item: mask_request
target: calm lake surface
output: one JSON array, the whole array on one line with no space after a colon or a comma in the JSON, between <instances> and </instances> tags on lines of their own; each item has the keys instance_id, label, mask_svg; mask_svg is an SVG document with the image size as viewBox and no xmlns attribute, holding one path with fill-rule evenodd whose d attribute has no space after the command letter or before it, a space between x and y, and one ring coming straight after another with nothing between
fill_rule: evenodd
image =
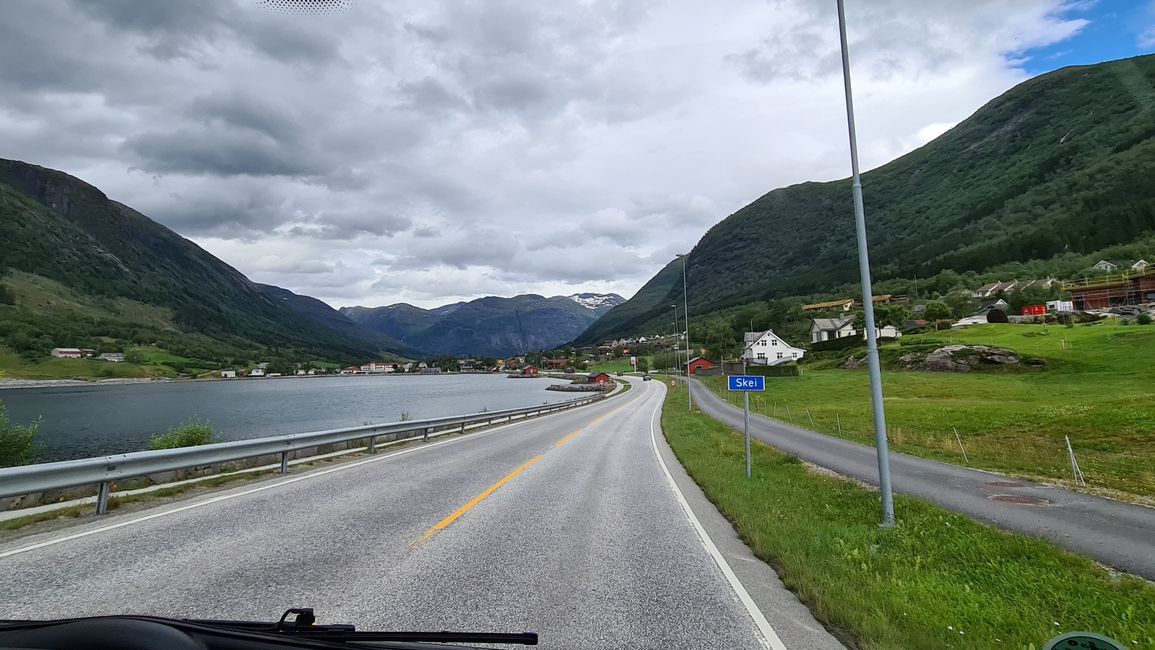
<instances>
[{"instance_id":1,"label":"calm lake surface","mask_svg":"<svg viewBox=\"0 0 1155 650\"><path fill-rule=\"evenodd\" d=\"M543 390L557 379L508 379L503 375L411 375L407 376L339 376L52 387L2 390L0 396L12 421L22 425L41 417L38 459L43 462L147 449L150 437L192 417L211 422L221 441L236 440L401 420L402 411L413 420L554 403L579 396Z\"/></svg>"}]
</instances>

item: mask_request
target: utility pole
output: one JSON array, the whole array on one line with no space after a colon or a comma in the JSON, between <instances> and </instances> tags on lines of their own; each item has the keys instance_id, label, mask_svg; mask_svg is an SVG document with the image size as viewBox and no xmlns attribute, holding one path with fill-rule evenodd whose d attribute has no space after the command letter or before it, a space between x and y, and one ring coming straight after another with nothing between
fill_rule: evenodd
<instances>
[{"instance_id":1,"label":"utility pole","mask_svg":"<svg viewBox=\"0 0 1155 650\"><path fill-rule=\"evenodd\" d=\"M673 310L674 320L674 346L673 344L674 363L676 378L680 378L680 372L678 369L678 363L677 359L678 353L678 322L676 310L676 304L671 305Z\"/></svg>"},{"instance_id":2,"label":"utility pole","mask_svg":"<svg viewBox=\"0 0 1155 650\"><path fill-rule=\"evenodd\" d=\"M888 453L888 446L873 303L873 299L863 201L858 157L846 27L844 0L836 0L837 4L846 108L852 169L852 186L860 271L862 286L868 361L876 449L882 505L882 527L887 528L894 526L895 520Z\"/></svg>"},{"instance_id":3,"label":"utility pole","mask_svg":"<svg viewBox=\"0 0 1155 650\"><path fill-rule=\"evenodd\" d=\"M686 339L687 389L688 411L692 413L692 394L690 384L691 375L689 369L690 355L691 347L690 349L689 331L690 333L688 314L688 289L687 284L686 261L688 254L677 253L677 257L681 258L682 262L683 278L684 310L683 318L686 328Z\"/></svg>"}]
</instances>

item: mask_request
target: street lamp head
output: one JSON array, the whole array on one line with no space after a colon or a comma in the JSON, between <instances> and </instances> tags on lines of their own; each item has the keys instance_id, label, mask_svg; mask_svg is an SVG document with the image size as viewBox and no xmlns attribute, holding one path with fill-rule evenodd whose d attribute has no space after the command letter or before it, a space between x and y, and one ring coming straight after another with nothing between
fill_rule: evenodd
<instances>
[{"instance_id":1,"label":"street lamp head","mask_svg":"<svg viewBox=\"0 0 1155 650\"><path fill-rule=\"evenodd\" d=\"M675 253L675 256L678 258L682 258L686 256L686 254L684 253Z\"/></svg>"}]
</instances>

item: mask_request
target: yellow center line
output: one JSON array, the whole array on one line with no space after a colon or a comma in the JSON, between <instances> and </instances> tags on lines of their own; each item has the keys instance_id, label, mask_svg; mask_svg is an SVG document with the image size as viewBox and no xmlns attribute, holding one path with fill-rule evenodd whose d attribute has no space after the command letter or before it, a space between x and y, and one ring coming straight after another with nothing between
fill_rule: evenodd
<instances>
[{"instance_id":1,"label":"yellow center line","mask_svg":"<svg viewBox=\"0 0 1155 650\"><path fill-rule=\"evenodd\" d=\"M448 526L486 498L495 491L535 463L542 459L545 454L539 454L495 483L465 505L452 514L442 520L424 533L423 536L409 545L415 548L421 545L435 534ZM559 447L582 431L608 416L615 414L628 404L624 404L614 410L596 417L583 426L554 443L553 448Z\"/></svg>"},{"instance_id":2,"label":"yellow center line","mask_svg":"<svg viewBox=\"0 0 1155 650\"><path fill-rule=\"evenodd\" d=\"M419 542L423 542L452 523L506 483L541 459L544 455L538 455L510 473L452 514L442 520L425 532Z\"/></svg>"}]
</instances>

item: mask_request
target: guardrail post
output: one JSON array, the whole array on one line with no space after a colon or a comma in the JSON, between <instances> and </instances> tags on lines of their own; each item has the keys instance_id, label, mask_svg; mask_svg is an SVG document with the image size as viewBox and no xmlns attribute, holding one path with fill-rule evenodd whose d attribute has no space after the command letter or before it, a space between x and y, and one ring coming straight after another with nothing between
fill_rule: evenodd
<instances>
[{"instance_id":1,"label":"guardrail post","mask_svg":"<svg viewBox=\"0 0 1155 650\"><path fill-rule=\"evenodd\" d=\"M110 483L106 481L100 483L98 489L96 505L96 514L100 515L107 514L108 510L108 503L110 496Z\"/></svg>"},{"instance_id":2,"label":"guardrail post","mask_svg":"<svg viewBox=\"0 0 1155 650\"><path fill-rule=\"evenodd\" d=\"M423 441L427 441L429 436L430 430L428 427L423 429Z\"/></svg>"},{"instance_id":3,"label":"guardrail post","mask_svg":"<svg viewBox=\"0 0 1155 650\"><path fill-rule=\"evenodd\" d=\"M376 454L376 436L370 436L369 439L368 449L370 454Z\"/></svg>"},{"instance_id":4,"label":"guardrail post","mask_svg":"<svg viewBox=\"0 0 1155 650\"><path fill-rule=\"evenodd\" d=\"M288 471L288 457L289 451L281 452L280 473L285 475Z\"/></svg>"}]
</instances>

